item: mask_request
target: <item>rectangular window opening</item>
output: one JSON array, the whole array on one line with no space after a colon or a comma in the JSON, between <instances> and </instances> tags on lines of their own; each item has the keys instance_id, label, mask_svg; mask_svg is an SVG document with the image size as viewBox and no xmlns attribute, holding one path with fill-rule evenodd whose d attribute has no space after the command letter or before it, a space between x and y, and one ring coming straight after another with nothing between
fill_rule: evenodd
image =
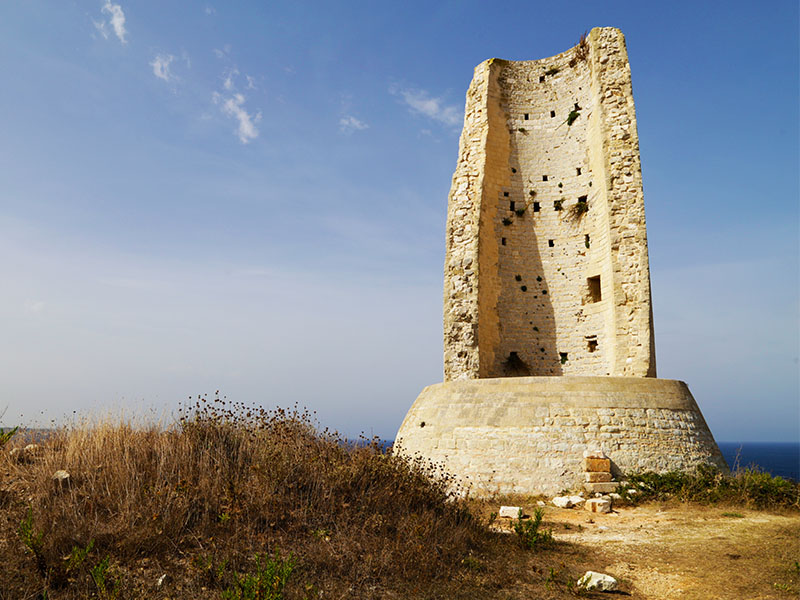
<instances>
[{"instance_id":1,"label":"rectangular window opening","mask_svg":"<svg viewBox=\"0 0 800 600\"><path fill-rule=\"evenodd\" d=\"M543 175L542 177L542 181L548 181L548 175Z\"/></svg>"},{"instance_id":2,"label":"rectangular window opening","mask_svg":"<svg viewBox=\"0 0 800 600\"><path fill-rule=\"evenodd\" d=\"M560 352L559 354L560 356L560 361L563 366L568 360L568 353L564 352Z\"/></svg>"},{"instance_id":3,"label":"rectangular window opening","mask_svg":"<svg viewBox=\"0 0 800 600\"><path fill-rule=\"evenodd\" d=\"M524 120L529 120L529 115L528 113L524 113Z\"/></svg>"},{"instance_id":4,"label":"rectangular window opening","mask_svg":"<svg viewBox=\"0 0 800 600\"><path fill-rule=\"evenodd\" d=\"M587 340L588 353L595 353L598 347L598 342L596 338L591 338Z\"/></svg>"},{"instance_id":5,"label":"rectangular window opening","mask_svg":"<svg viewBox=\"0 0 800 600\"><path fill-rule=\"evenodd\" d=\"M553 239L549 239L548 242L548 246L552 248L553 246L554 248L554 241Z\"/></svg>"},{"instance_id":6,"label":"rectangular window opening","mask_svg":"<svg viewBox=\"0 0 800 600\"><path fill-rule=\"evenodd\" d=\"M554 202L554 210L556 211L560 211L562 210L563 200L557 200L555 201Z\"/></svg>"},{"instance_id":7,"label":"rectangular window opening","mask_svg":"<svg viewBox=\"0 0 800 600\"><path fill-rule=\"evenodd\" d=\"M591 303L599 302L602 300L601 283L600 275L592 277L587 278L588 294L588 298Z\"/></svg>"},{"instance_id":8,"label":"rectangular window opening","mask_svg":"<svg viewBox=\"0 0 800 600\"><path fill-rule=\"evenodd\" d=\"M503 196L506 197L510 196L509 195L509 192L503 192Z\"/></svg>"},{"instance_id":9,"label":"rectangular window opening","mask_svg":"<svg viewBox=\"0 0 800 600\"><path fill-rule=\"evenodd\" d=\"M551 118L554 118L556 113L554 113L556 112L551 110L550 113Z\"/></svg>"},{"instance_id":10,"label":"rectangular window opening","mask_svg":"<svg viewBox=\"0 0 800 600\"><path fill-rule=\"evenodd\" d=\"M506 246L507 241L505 237L504 237L502 238L501 239L501 244L504 246Z\"/></svg>"},{"instance_id":11,"label":"rectangular window opening","mask_svg":"<svg viewBox=\"0 0 800 600\"><path fill-rule=\"evenodd\" d=\"M578 198L578 203L584 203L584 204L588 202L588 196L584 195L579 197Z\"/></svg>"},{"instance_id":12,"label":"rectangular window opening","mask_svg":"<svg viewBox=\"0 0 800 600\"><path fill-rule=\"evenodd\" d=\"M533 211L535 212L539 212L540 210L540 204L538 201L534 201L533 206Z\"/></svg>"},{"instance_id":13,"label":"rectangular window opening","mask_svg":"<svg viewBox=\"0 0 800 600\"><path fill-rule=\"evenodd\" d=\"M545 81L545 77L546 76L542 75L540 76L539 77L539 81L540 83Z\"/></svg>"},{"instance_id":14,"label":"rectangular window opening","mask_svg":"<svg viewBox=\"0 0 800 600\"><path fill-rule=\"evenodd\" d=\"M514 202L513 200L509 202L509 209L512 211L516 210L515 209L515 200Z\"/></svg>"},{"instance_id":15,"label":"rectangular window opening","mask_svg":"<svg viewBox=\"0 0 800 600\"><path fill-rule=\"evenodd\" d=\"M577 170L577 175L580 176L581 174L581 168L579 167L577 167L576 172Z\"/></svg>"}]
</instances>

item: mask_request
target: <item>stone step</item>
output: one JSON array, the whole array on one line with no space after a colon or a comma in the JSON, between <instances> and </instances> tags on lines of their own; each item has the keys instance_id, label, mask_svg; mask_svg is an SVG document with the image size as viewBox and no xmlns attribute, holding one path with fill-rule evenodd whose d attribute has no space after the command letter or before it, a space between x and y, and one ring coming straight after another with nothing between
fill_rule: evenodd
<instances>
[{"instance_id":1,"label":"stone step","mask_svg":"<svg viewBox=\"0 0 800 600\"><path fill-rule=\"evenodd\" d=\"M589 472L610 472L611 470L610 459L606 458L584 458L584 471Z\"/></svg>"},{"instance_id":2,"label":"stone step","mask_svg":"<svg viewBox=\"0 0 800 600\"><path fill-rule=\"evenodd\" d=\"M592 483L611 482L613 478L612 474L608 472L586 472L584 474L586 483Z\"/></svg>"},{"instance_id":3,"label":"stone step","mask_svg":"<svg viewBox=\"0 0 800 600\"><path fill-rule=\"evenodd\" d=\"M585 483L584 488L587 492L594 493L608 493L615 492L620 484L612 481L612 482Z\"/></svg>"}]
</instances>

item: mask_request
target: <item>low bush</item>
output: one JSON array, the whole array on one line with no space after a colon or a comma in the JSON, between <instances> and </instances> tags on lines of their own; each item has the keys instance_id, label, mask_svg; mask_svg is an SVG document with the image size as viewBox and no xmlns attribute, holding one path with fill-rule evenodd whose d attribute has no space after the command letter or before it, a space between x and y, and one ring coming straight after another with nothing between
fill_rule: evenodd
<instances>
[{"instance_id":1,"label":"low bush","mask_svg":"<svg viewBox=\"0 0 800 600\"><path fill-rule=\"evenodd\" d=\"M725 474L715 467L705 465L700 467L694 472L671 472L660 474L650 472L626 476L629 485L620 491L626 499L635 503L647 500L665 500L672 499L710 504L723 503L757 509L787 509L800 510L800 484L770 474L753 467L737 470L731 475ZM636 489L635 495L630 493L629 489Z\"/></svg>"}]
</instances>

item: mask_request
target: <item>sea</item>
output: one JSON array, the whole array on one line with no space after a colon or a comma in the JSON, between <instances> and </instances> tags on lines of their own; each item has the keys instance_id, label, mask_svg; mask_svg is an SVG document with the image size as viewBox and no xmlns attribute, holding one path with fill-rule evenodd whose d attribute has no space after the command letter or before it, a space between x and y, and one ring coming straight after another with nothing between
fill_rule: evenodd
<instances>
[{"instance_id":1,"label":"sea","mask_svg":"<svg viewBox=\"0 0 800 600\"><path fill-rule=\"evenodd\" d=\"M719 447L726 461L731 469L751 467L756 467L773 475L792 480L796 482L800 481L800 442L787 442L783 443L775 442L718 442Z\"/></svg>"}]
</instances>

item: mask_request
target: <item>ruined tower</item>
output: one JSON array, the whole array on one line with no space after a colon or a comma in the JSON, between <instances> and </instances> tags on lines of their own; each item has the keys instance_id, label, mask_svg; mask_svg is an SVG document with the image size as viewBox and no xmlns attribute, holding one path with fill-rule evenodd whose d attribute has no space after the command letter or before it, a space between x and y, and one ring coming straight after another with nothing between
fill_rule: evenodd
<instances>
[{"instance_id":1,"label":"ruined tower","mask_svg":"<svg viewBox=\"0 0 800 600\"><path fill-rule=\"evenodd\" d=\"M595 29L573 49L549 59L516 62L493 59L478 65L468 94L458 163L449 198L445 276L445 380L530 375L579 375L656 376L645 218L640 161L629 64L622 34L614 28Z\"/></svg>"},{"instance_id":2,"label":"ruined tower","mask_svg":"<svg viewBox=\"0 0 800 600\"><path fill-rule=\"evenodd\" d=\"M656 379L655 349L641 169L629 63L623 34L615 28L595 28L575 47L554 57L531 61L488 60L477 66L467 94L464 123L448 204L444 290L444 383L426 387L409 412L396 438L399 450L439 461L478 491L547 492L579 484L583 450L600 447L611 457L615 472L684 469L706 462L727 468L694 399L683 382Z\"/></svg>"}]
</instances>

